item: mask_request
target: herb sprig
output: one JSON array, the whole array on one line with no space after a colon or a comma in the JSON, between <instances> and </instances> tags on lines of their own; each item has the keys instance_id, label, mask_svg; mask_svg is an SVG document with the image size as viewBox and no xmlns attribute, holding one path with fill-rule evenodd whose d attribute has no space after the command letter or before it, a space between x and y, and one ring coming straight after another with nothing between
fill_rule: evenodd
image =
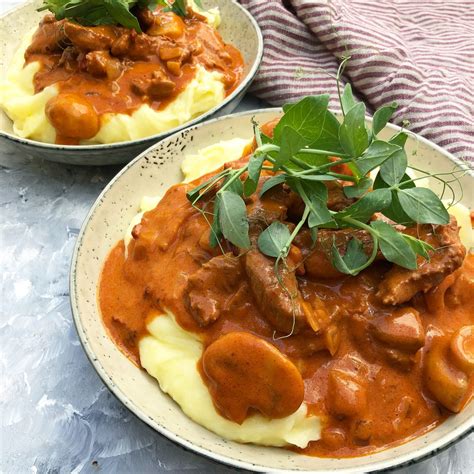
<instances>
[{"instance_id":1,"label":"herb sprig","mask_svg":"<svg viewBox=\"0 0 474 474\"><path fill-rule=\"evenodd\" d=\"M408 135L403 129L388 140L381 139L378 135L388 122L397 107L395 103L382 107L375 112L370 130L365 124L366 106L355 99L349 83L339 95L343 117L342 124L328 108L329 95L308 96L296 103L283 106L284 113L276 127L272 138L261 133L258 124L254 123L254 132L257 146L246 165L237 169L226 169L188 193L188 198L197 209L199 201L206 197L206 203L213 202L214 210L211 231L211 245L218 245L222 237L241 249L250 248L249 225L244 199L256 193L261 171L269 167L275 174L264 183L260 190L260 197L274 187L284 183L303 200L305 207L303 214L292 233L282 222L274 222L259 235L257 245L261 253L276 259L276 269L278 275L278 263L287 258L292 242L304 224L311 230L316 242L318 228L342 229L347 228L361 229L370 234L374 245L371 255L366 255L361 241L354 236L342 255L334 242L331 249L332 264L342 273L356 275L372 263L380 251L388 261L409 269L417 269L417 257L429 259L430 245L422 240L396 231L394 227L386 222L370 219L378 211L398 224L448 224L449 214L438 196L429 189L415 186L417 179L407 176L407 156L404 147ZM327 205L328 191L324 181L341 180L354 183L342 189L348 198L359 198L355 203L338 212L330 210ZM336 173L333 169L335 164L347 164L352 174ZM377 176L373 181L368 174L378 168ZM342 64L337 77L338 85L343 66L347 58ZM214 193L209 200L208 192L212 188ZM425 173L440 180L442 175L432 175ZM241 178L246 172L247 176L242 184ZM335 163L330 157L338 157Z\"/></svg>"},{"instance_id":2,"label":"herb sprig","mask_svg":"<svg viewBox=\"0 0 474 474\"><path fill-rule=\"evenodd\" d=\"M131 10L136 6L149 9L153 12L159 4L163 7L165 11L171 11L182 17L187 17L187 0L176 0L173 2L166 0L44 0L43 5L38 11L50 10L58 20L67 18L83 25L92 26L117 24L135 30L140 33L142 32L140 25L137 18ZM200 0L194 2L201 9Z\"/></svg>"}]
</instances>

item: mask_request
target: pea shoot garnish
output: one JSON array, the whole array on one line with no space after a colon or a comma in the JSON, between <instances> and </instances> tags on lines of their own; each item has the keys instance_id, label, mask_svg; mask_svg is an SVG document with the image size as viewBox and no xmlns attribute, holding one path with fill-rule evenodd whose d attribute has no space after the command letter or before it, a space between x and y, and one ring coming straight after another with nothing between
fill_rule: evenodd
<instances>
[{"instance_id":1,"label":"pea shoot garnish","mask_svg":"<svg viewBox=\"0 0 474 474\"><path fill-rule=\"evenodd\" d=\"M329 95L308 96L294 104L284 105L281 119L276 126L272 138L263 134L254 122L254 130L257 147L246 164L240 168L225 169L188 192L188 200L207 218L208 213L197 205L205 198L207 203L212 202L214 207L211 229L211 246L218 245L222 237L241 249L250 249L249 223L244 199L256 192L262 170L272 170L275 174L267 179L259 191L261 196L274 187L284 183L303 200L304 210L300 220L292 230L282 222L274 222L262 231L257 240L258 249L264 254L276 259L275 267L288 256L292 242L303 226L308 226L316 243L319 228L340 229L349 228L365 230L373 240L372 253L367 256L361 241L353 236L342 256L334 242L331 249L331 259L334 267L344 274L356 275L373 263L380 251L387 261L409 269L416 269L418 256L429 260L429 251L434 249L425 241L397 231L392 223L371 219L375 213L381 213L395 224L410 226L417 224L449 224L450 217L440 198L431 189L415 186L418 179L407 175L408 161L404 146L409 134L402 129L387 140L379 136L398 106L394 103L380 108L374 114L371 129L366 126L366 106L355 100L349 83L339 95L343 117L342 124L328 108ZM353 184L342 187L346 197L358 199L340 211L328 209L328 189L324 183L335 179ZM449 174L455 179L443 181L443 176L417 170L442 182L455 194L449 183L457 179L455 170ZM347 165L351 172L346 174L333 171L335 165ZM370 176L370 172L379 169L374 180ZM338 74L338 80L345 60Z\"/></svg>"}]
</instances>

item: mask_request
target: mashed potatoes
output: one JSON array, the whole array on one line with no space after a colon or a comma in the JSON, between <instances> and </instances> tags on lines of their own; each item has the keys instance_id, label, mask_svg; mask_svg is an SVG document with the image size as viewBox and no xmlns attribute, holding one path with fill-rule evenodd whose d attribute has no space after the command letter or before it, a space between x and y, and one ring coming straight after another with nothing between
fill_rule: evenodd
<instances>
[{"instance_id":1,"label":"mashed potatoes","mask_svg":"<svg viewBox=\"0 0 474 474\"><path fill-rule=\"evenodd\" d=\"M285 418L270 420L259 415L252 415L240 425L224 418L215 409L209 392L201 378L196 366L203 352L203 347L199 337L182 329L176 322L172 314L157 315L147 327L151 335L141 339L139 349L141 363L148 373L157 379L162 390L170 395L190 418L210 430L225 438L241 442L273 446L281 446L292 444L304 448L310 440L320 439L320 421L318 417L306 416L307 410L305 403L293 414ZM220 167L226 162L239 158L249 140L237 138L232 140L220 142L205 148L194 155L187 155L182 164L184 181L189 182ZM143 213L154 208L161 197L144 197L140 204L140 213L135 216L127 230L124 240L127 246L131 238L131 229L141 221Z\"/></svg>"},{"instance_id":2,"label":"mashed potatoes","mask_svg":"<svg viewBox=\"0 0 474 474\"><path fill-rule=\"evenodd\" d=\"M307 415L306 405L302 404L298 410L288 417L270 420L260 415L254 415L248 418L240 425L219 415L214 407L210 394L197 369L197 364L203 351L202 344L197 336L182 329L176 322L172 314L156 316L148 326L149 336L142 338L139 344L140 360L147 372L158 380L162 390L170 395L190 418L210 430L225 438L241 442L274 446L295 445L303 448L312 440L320 439L320 421L318 417Z\"/></svg>"},{"instance_id":3,"label":"mashed potatoes","mask_svg":"<svg viewBox=\"0 0 474 474\"><path fill-rule=\"evenodd\" d=\"M198 65L195 76L182 93L164 109L157 111L145 104L130 115L114 113L110 113L102 115L99 132L91 139L81 141L81 144L110 143L143 138L169 130L191 120L221 103L225 97L225 89L222 79L222 74L216 71L209 71ZM39 62L33 62L24 67L24 54L36 29L26 35L21 45L16 52L9 67L6 78L0 82L0 105L13 122L13 130L19 136L53 144L56 139L56 131L47 118L45 112L46 103L52 98L58 95L58 88L54 85L48 86L38 94L34 93L33 79L40 66ZM202 12L212 26L217 27L220 21L218 9L213 9L207 12Z\"/></svg>"}]
</instances>

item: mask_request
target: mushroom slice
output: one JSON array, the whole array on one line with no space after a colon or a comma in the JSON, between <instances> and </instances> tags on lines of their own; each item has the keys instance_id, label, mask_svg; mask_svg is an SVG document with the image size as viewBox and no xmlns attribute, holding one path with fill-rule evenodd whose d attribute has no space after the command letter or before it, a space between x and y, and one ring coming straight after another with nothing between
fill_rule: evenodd
<instances>
[{"instance_id":1,"label":"mushroom slice","mask_svg":"<svg viewBox=\"0 0 474 474\"><path fill-rule=\"evenodd\" d=\"M271 419L287 417L297 410L303 401L304 393L304 385L303 380L297 368L289 359L270 343L254 335L244 332L233 332L222 336L206 348L202 358L202 367L208 383L209 390L218 411L225 417L240 424L248 417L250 409L257 410L266 417Z\"/></svg>"}]
</instances>

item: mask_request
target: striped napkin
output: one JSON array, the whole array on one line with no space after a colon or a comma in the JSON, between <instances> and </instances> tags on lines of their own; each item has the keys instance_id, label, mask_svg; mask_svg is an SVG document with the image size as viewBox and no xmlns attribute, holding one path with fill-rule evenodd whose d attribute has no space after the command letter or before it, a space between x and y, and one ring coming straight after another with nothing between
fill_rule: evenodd
<instances>
[{"instance_id":1,"label":"striped napkin","mask_svg":"<svg viewBox=\"0 0 474 474\"><path fill-rule=\"evenodd\" d=\"M409 129L433 141L458 157L474 162L474 0L239 0L256 18L262 30L265 42L264 59L252 89L254 94L274 105L280 105L308 94L331 93L330 107L339 109L334 78L341 57L348 54L352 57L345 70L345 79L351 82L354 91L369 104L369 113L380 106L396 101L399 105L392 121L400 125L404 119L410 122Z\"/></svg>"}]
</instances>

